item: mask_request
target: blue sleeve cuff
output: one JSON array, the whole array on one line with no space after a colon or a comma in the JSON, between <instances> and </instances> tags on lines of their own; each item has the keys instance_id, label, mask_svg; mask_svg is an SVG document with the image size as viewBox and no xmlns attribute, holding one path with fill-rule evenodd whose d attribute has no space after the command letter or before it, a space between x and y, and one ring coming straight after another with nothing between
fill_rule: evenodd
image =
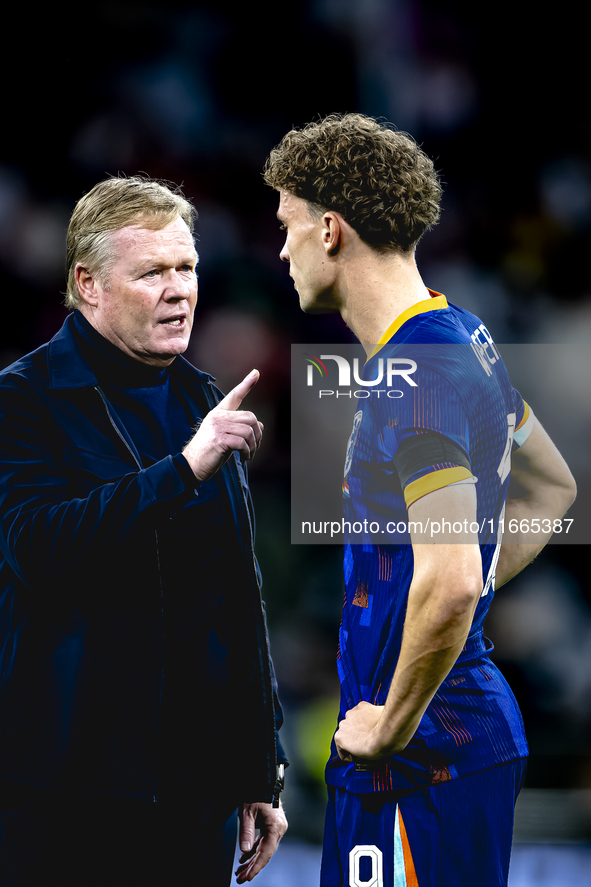
<instances>
[{"instance_id":1,"label":"blue sleeve cuff","mask_svg":"<svg viewBox=\"0 0 591 887\"><path fill-rule=\"evenodd\" d=\"M180 453L172 457L173 463L187 489L192 489L196 497L198 494L198 489L201 483L195 476L192 469L183 454Z\"/></svg>"}]
</instances>

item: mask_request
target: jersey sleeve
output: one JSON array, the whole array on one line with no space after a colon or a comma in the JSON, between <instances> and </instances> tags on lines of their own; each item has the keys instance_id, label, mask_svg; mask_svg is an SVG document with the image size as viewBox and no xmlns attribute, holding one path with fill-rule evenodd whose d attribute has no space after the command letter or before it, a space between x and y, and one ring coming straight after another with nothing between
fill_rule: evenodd
<instances>
[{"instance_id":1,"label":"jersey sleeve","mask_svg":"<svg viewBox=\"0 0 591 887\"><path fill-rule=\"evenodd\" d=\"M381 424L377 449L384 471L398 476L407 508L424 495L455 483L475 482L469 457L470 442L468 421L461 399L450 381L433 369L421 367L416 375L417 385L398 399L390 399L380 404Z\"/></svg>"}]
</instances>

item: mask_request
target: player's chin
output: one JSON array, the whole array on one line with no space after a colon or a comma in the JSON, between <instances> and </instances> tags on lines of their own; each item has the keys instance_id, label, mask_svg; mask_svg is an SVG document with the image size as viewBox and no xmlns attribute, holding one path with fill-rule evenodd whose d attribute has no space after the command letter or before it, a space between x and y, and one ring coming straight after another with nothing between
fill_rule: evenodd
<instances>
[{"instance_id":1,"label":"player's chin","mask_svg":"<svg viewBox=\"0 0 591 887\"><path fill-rule=\"evenodd\" d=\"M315 295L307 294L300 292L299 297L300 308L305 313L311 315L318 315L338 313L339 308L330 297L326 297Z\"/></svg>"}]
</instances>

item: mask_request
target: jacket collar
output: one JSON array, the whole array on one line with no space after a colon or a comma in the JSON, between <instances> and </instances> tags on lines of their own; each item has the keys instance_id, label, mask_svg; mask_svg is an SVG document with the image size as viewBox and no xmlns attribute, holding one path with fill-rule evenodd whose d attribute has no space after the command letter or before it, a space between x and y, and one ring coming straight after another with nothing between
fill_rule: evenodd
<instances>
[{"instance_id":1,"label":"jacket collar","mask_svg":"<svg viewBox=\"0 0 591 887\"><path fill-rule=\"evenodd\" d=\"M49 388L54 389L72 389L98 385L98 381L94 373L84 358L79 348L74 331L74 316L70 314L58 332L50 341L48 347ZM202 382L215 379L211 375L197 369L181 356L177 356L171 365L177 373L194 382L198 380Z\"/></svg>"}]
</instances>

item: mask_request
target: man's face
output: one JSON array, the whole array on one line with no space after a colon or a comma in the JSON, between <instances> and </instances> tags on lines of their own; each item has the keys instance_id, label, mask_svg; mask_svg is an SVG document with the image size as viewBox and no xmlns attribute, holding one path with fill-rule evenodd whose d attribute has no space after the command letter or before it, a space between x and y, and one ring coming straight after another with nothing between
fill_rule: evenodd
<instances>
[{"instance_id":1,"label":"man's face","mask_svg":"<svg viewBox=\"0 0 591 887\"><path fill-rule=\"evenodd\" d=\"M113 247L118 258L110 273L106 290L95 280L97 303L84 313L97 331L127 354L145 363L157 366L165 366L171 363L175 356L186 351L191 331L197 298L196 266L198 259L190 230L183 219L179 218L161 230L152 230L133 225L113 232Z\"/></svg>"},{"instance_id":2,"label":"man's face","mask_svg":"<svg viewBox=\"0 0 591 887\"><path fill-rule=\"evenodd\" d=\"M323 245L323 237L326 227L323 216L316 218L311 215L306 201L286 191L280 191L280 203L277 216L286 232L286 240L280 255L281 260L290 263L290 275L293 279L295 288L298 293L302 310L308 313L330 313L340 310L333 290L335 270Z\"/></svg>"}]
</instances>

